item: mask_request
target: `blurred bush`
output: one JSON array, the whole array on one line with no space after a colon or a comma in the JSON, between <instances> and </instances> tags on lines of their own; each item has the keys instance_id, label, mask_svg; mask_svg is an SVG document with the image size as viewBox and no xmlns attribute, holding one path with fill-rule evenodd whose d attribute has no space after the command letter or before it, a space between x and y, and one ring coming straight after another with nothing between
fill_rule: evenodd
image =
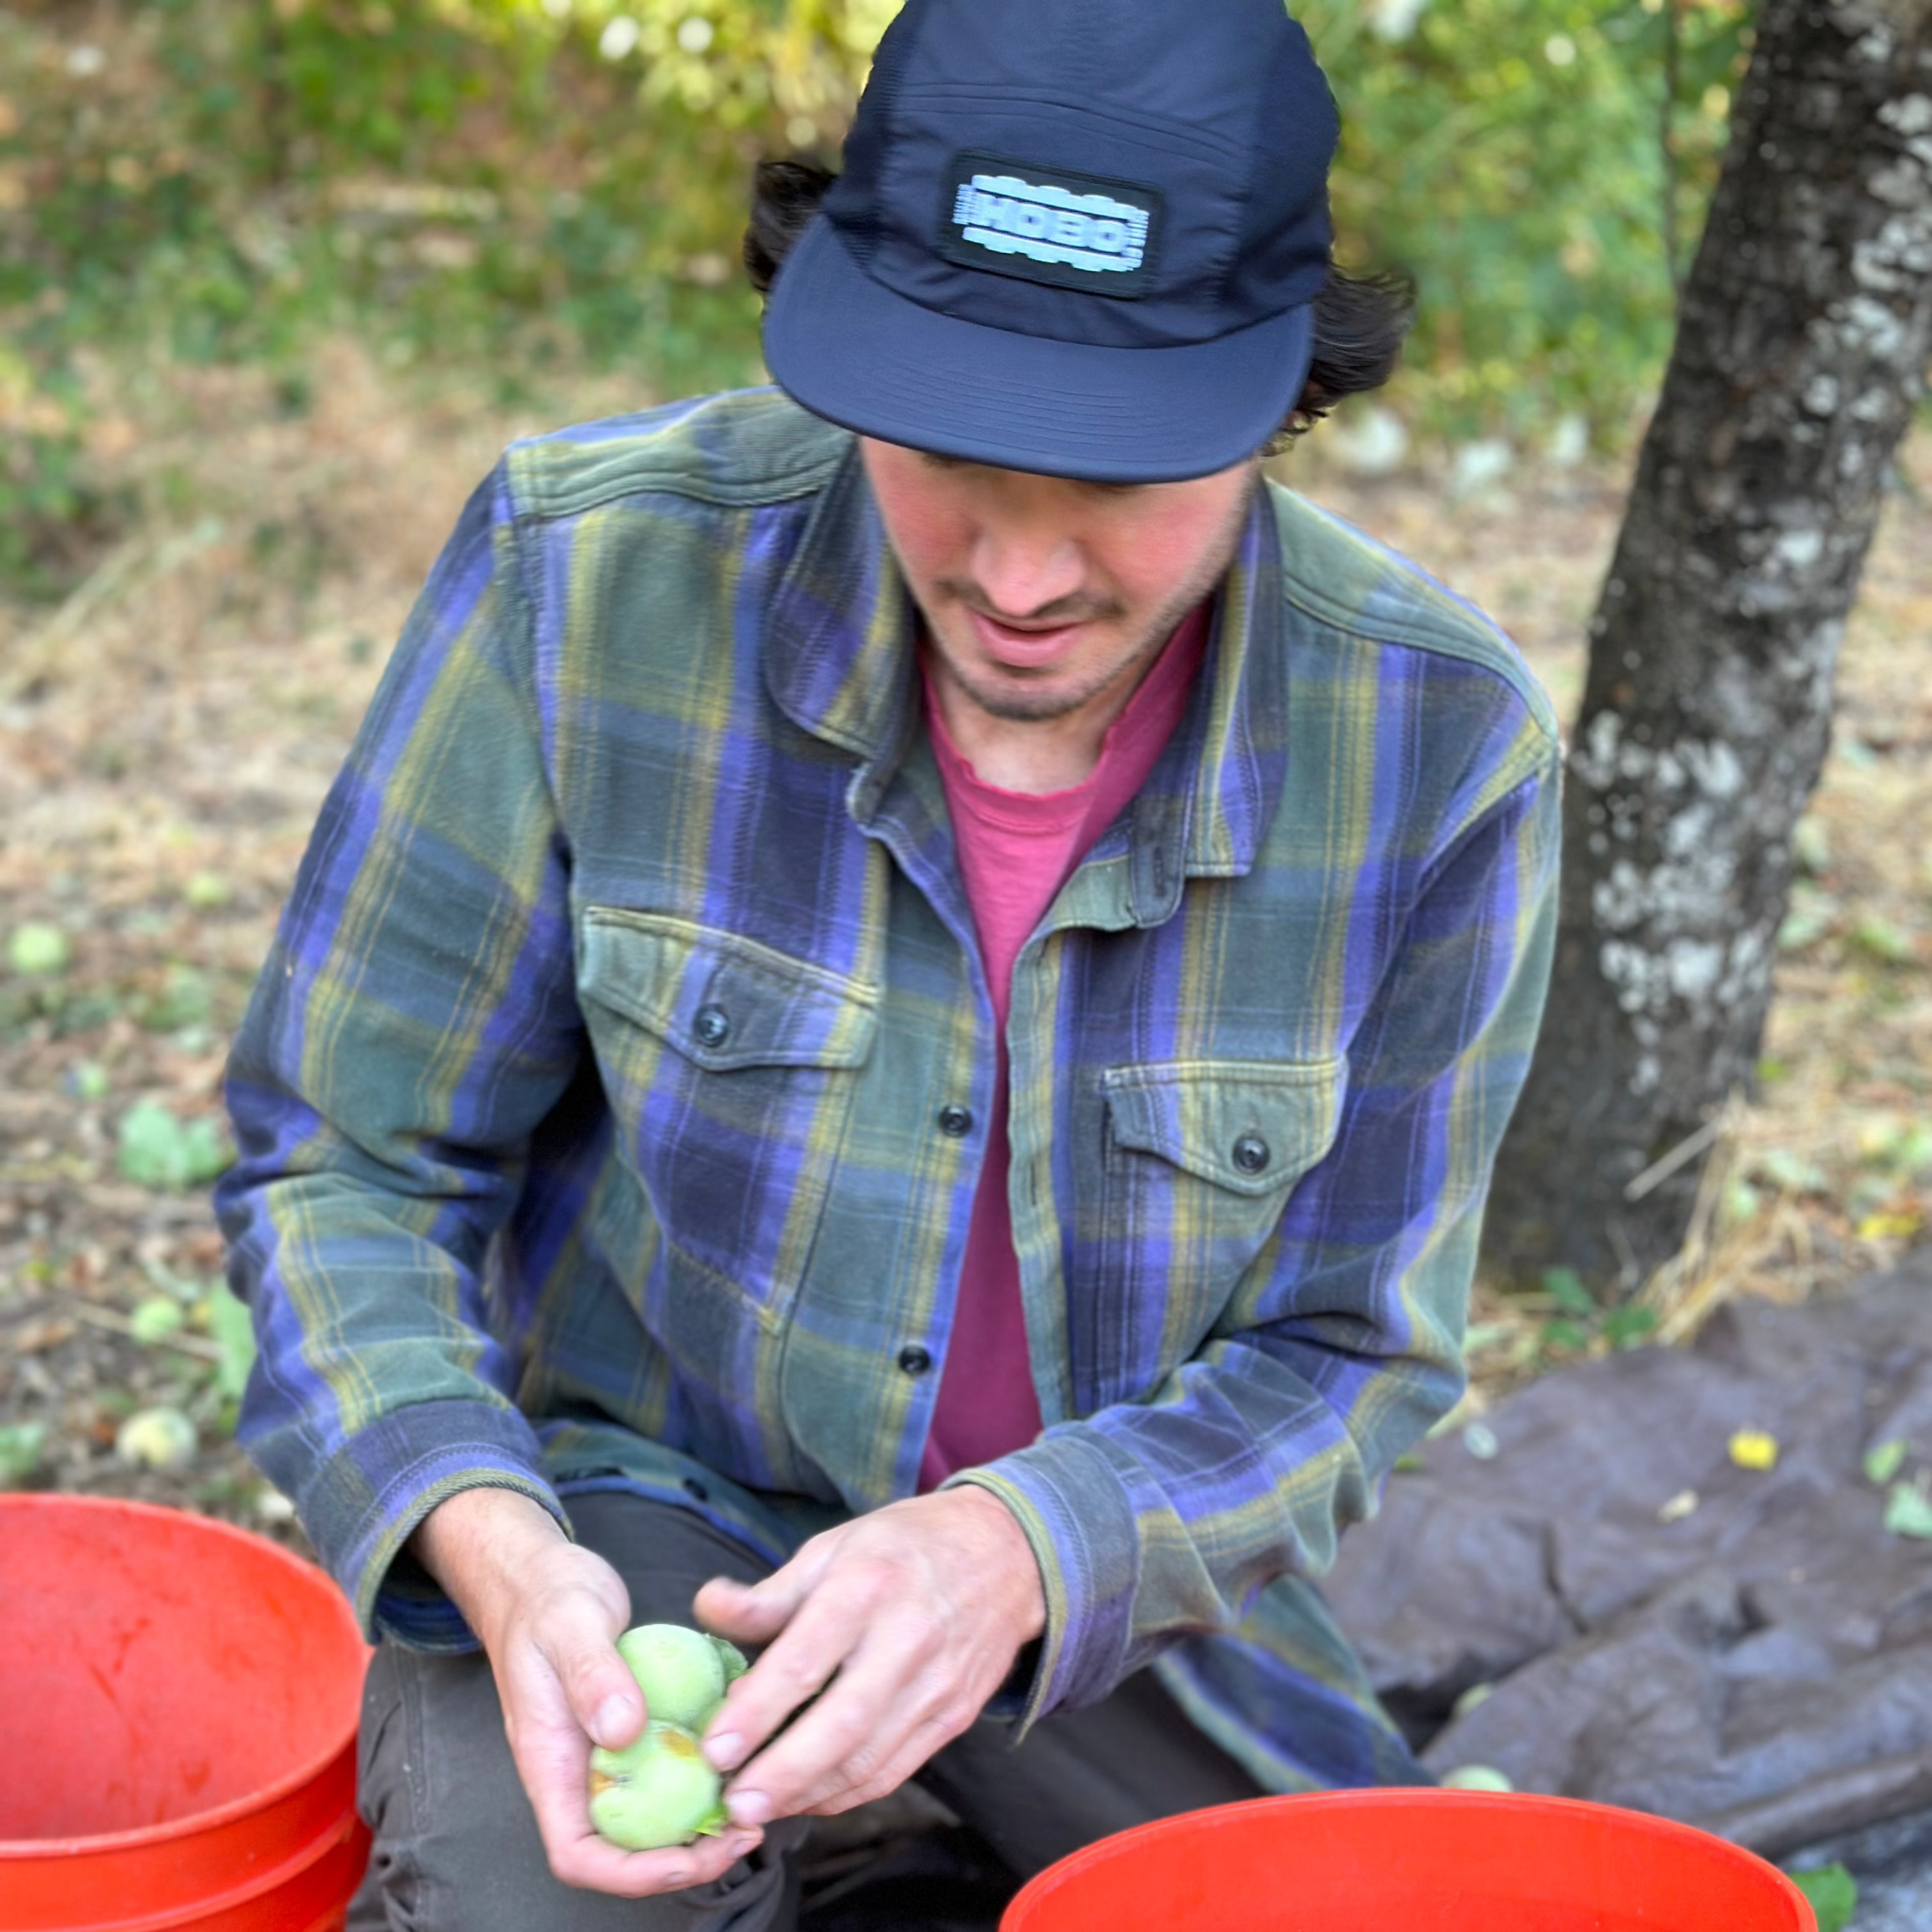
<instances>
[{"instance_id":1,"label":"blurred bush","mask_svg":"<svg viewBox=\"0 0 1932 1932\"><path fill-rule=\"evenodd\" d=\"M301 345L322 327L376 333L398 362L423 354L492 367L513 396L518 372L554 364L632 365L649 388L670 394L757 379L756 308L736 266L750 166L764 152L835 155L871 52L897 0L106 0L83 10L53 0L16 0L0 17L0 575L20 587L57 582L73 532L112 512L89 454L85 350L137 350L196 362L249 357L289 364L288 405L302 405ZM1533 436L1565 415L1616 442L1654 379L1669 340L1672 292L1664 246L1665 75L1675 69L1670 125L1680 229L1694 234L1746 42L1745 0L1310 0L1299 10L1333 78L1346 124L1334 196L1344 260L1406 268L1420 283L1424 305L1402 406L1426 432Z\"/></svg>"},{"instance_id":2,"label":"blurred bush","mask_svg":"<svg viewBox=\"0 0 1932 1932\"><path fill-rule=\"evenodd\" d=\"M1660 374L1674 323L1673 272L1666 243L1678 236L1680 273L1717 176L1733 86L1748 56L1748 0L1310 0L1298 8L1342 104L1345 134L1333 190L1340 251L1346 261L1400 266L1416 277L1423 301L1410 354L1414 405L1438 432L1534 436L1566 412L1582 416L1600 443L1618 442Z\"/></svg>"}]
</instances>

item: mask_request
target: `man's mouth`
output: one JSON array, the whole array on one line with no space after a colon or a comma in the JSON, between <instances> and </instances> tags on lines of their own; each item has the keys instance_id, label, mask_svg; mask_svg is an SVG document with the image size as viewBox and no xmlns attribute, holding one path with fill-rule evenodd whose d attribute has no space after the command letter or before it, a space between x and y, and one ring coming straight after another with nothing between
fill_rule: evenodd
<instances>
[{"instance_id":1,"label":"man's mouth","mask_svg":"<svg viewBox=\"0 0 1932 1932\"><path fill-rule=\"evenodd\" d=\"M1085 619L1046 625L1017 626L1009 624L969 607L967 612L982 649L995 662L1013 669L1033 669L1045 666L1063 654L1085 624Z\"/></svg>"}]
</instances>

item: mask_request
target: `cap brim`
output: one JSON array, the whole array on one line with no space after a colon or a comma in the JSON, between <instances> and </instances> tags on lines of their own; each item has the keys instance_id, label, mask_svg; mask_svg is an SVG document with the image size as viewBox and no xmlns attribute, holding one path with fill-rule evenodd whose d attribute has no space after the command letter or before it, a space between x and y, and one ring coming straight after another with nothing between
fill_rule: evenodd
<instances>
[{"instance_id":1,"label":"cap brim","mask_svg":"<svg viewBox=\"0 0 1932 1932\"><path fill-rule=\"evenodd\" d=\"M1180 480L1222 470L1255 453L1270 439L1301 392L1312 351L1312 314L1306 305L1208 342L1148 348L1100 346L1006 331L931 310L896 293L861 270L824 215L815 218L788 254L768 304L763 334L766 364L776 382L808 411L866 436L992 466L1100 482L1137 483Z\"/></svg>"}]
</instances>

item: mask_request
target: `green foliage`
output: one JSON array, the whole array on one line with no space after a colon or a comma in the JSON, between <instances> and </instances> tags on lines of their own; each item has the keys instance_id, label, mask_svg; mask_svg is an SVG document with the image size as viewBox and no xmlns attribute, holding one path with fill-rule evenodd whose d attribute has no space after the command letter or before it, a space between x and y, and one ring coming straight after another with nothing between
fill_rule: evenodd
<instances>
[{"instance_id":1,"label":"green foliage","mask_svg":"<svg viewBox=\"0 0 1932 1932\"><path fill-rule=\"evenodd\" d=\"M80 544L123 512L91 449L77 346L130 344L193 362L251 357L292 368L317 327L353 326L386 339L395 356L470 357L512 371L566 358L635 370L641 390L673 394L755 378L757 304L736 268L750 167L761 153L835 154L872 49L898 0L122 0L85 13L34 0L0 15L0 582L57 590ZM1300 9L1345 111L1334 198L1343 260L1412 272L1423 296L1403 406L1439 431L1535 436L1572 412L1614 439L1658 374L1672 326L1659 121L1669 10L1655 0L1306 0ZM1683 19L1673 136L1682 232L1694 233L1744 51L1746 0L1670 0Z\"/></svg>"},{"instance_id":2,"label":"green foliage","mask_svg":"<svg viewBox=\"0 0 1932 1932\"><path fill-rule=\"evenodd\" d=\"M220 1352L214 1369L215 1386L224 1402L239 1402L257 1352L250 1310L224 1286L218 1284L211 1291L206 1303L207 1324L211 1335Z\"/></svg>"},{"instance_id":3,"label":"green foliage","mask_svg":"<svg viewBox=\"0 0 1932 1932\"><path fill-rule=\"evenodd\" d=\"M1537 1352L1540 1357L1558 1357L1586 1353L1598 1343L1612 1351L1635 1346L1648 1340L1658 1324L1655 1311L1631 1304L1607 1308L1600 1306L1579 1275L1568 1267L1556 1267L1544 1270L1539 1280L1542 1298L1550 1312L1542 1323Z\"/></svg>"},{"instance_id":4,"label":"green foliage","mask_svg":"<svg viewBox=\"0 0 1932 1932\"><path fill-rule=\"evenodd\" d=\"M1546 430L1554 409L1579 410L1601 432L1615 433L1660 374L1673 326L1672 277L1663 249L1665 172L1660 128L1670 11L1658 0L1310 0L1298 10L1341 103L1345 131L1333 194L1344 262L1403 268L1415 278L1422 299L1412 352L1423 410L1439 428L1460 434L1485 425L1527 437ZM1744 58L1747 0L1704 0L1683 8L1673 140L1678 223L1692 235L1714 180L1733 84Z\"/></svg>"},{"instance_id":5,"label":"green foliage","mask_svg":"<svg viewBox=\"0 0 1932 1932\"><path fill-rule=\"evenodd\" d=\"M163 1102L145 1098L130 1108L120 1121L117 1149L117 1167L123 1179L158 1191L182 1191L210 1182L225 1170L232 1157L218 1122L208 1118L184 1123Z\"/></svg>"},{"instance_id":6,"label":"green foliage","mask_svg":"<svg viewBox=\"0 0 1932 1932\"><path fill-rule=\"evenodd\" d=\"M1887 1493L1882 1519L1884 1528L1892 1534L1920 1540L1932 1540L1932 1499L1922 1484L1898 1481L1892 1483Z\"/></svg>"},{"instance_id":7,"label":"green foliage","mask_svg":"<svg viewBox=\"0 0 1932 1932\"><path fill-rule=\"evenodd\" d=\"M1793 1882L1804 1895L1816 1919L1819 1932L1844 1932L1852 1920L1858 1900L1858 1888L1849 1870L1840 1862L1791 1874Z\"/></svg>"},{"instance_id":8,"label":"green foliage","mask_svg":"<svg viewBox=\"0 0 1932 1932\"><path fill-rule=\"evenodd\" d=\"M38 1468L46 1438L46 1427L43 1423L34 1422L0 1426L0 1491L24 1486Z\"/></svg>"}]
</instances>

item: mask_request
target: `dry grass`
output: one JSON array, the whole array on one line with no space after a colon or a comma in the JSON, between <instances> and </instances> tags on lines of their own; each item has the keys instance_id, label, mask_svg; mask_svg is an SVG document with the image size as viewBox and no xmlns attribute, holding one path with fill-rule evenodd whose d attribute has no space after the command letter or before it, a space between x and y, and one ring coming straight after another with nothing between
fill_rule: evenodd
<instances>
[{"instance_id":1,"label":"dry grass","mask_svg":"<svg viewBox=\"0 0 1932 1932\"><path fill-rule=\"evenodd\" d=\"M268 376L245 370L96 372L100 445L152 511L60 612L0 609L0 938L28 920L63 927L74 960L56 984L27 987L0 963L0 1423L39 1418L50 1427L46 1480L170 1496L245 1516L263 1500L224 1435L194 1334L146 1347L120 1332L156 1281L205 1282L219 1261L202 1200L134 1187L116 1175L115 1129L135 1099L158 1096L185 1116L213 1114L223 1052L319 805L416 590L467 493L509 436L638 402L612 381L558 389L514 416L461 383L399 378L344 343L318 358L310 408L288 414ZM1932 1145L1914 1150L1932 1066L1932 700L1922 670L1932 614L1932 437L1908 452L1918 495L1893 499L1844 652L1840 738L1815 805L1803 904L1814 931L1783 956L1762 1096L1729 1114L1684 1264L1647 1290L1673 1339L1730 1293L1799 1297L1891 1262L1932 1215ZM1318 434L1290 463L1300 487L1405 550L1499 616L1567 714L1582 683L1582 632L1618 516L1622 478L1605 472L1523 477L1512 501L1450 506L1426 474L1367 485L1322 467ZM112 1462L113 1425L135 1401L178 1401L204 1426L202 1456L180 1477L133 1476ZM1478 1294L1478 1382L1492 1390L1548 1360L1546 1310Z\"/></svg>"}]
</instances>

